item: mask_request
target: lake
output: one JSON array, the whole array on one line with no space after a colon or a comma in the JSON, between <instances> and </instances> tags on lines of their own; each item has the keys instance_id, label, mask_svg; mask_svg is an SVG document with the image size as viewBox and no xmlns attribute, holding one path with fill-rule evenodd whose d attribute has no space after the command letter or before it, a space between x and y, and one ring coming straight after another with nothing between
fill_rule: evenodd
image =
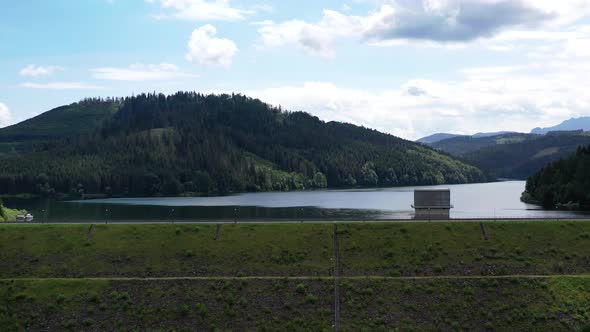
<instances>
[{"instance_id":1,"label":"lake","mask_svg":"<svg viewBox=\"0 0 590 332\"><path fill-rule=\"evenodd\" d=\"M7 206L28 210L35 215L36 221L117 220L167 220L228 219L232 220L261 219L310 219L317 218L350 220L389 219L408 219L413 217L413 191L417 188L449 188L451 192L451 203L455 206L451 211L451 218L558 218L581 217L589 214L567 211L547 211L538 206L522 203L519 198L526 184L523 180L489 183L452 185L363 189L327 190L288 192L243 193L225 196L201 197L116 198L75 201L59 201L48 199L4 199Z\"/></svg>"}]
</instances>

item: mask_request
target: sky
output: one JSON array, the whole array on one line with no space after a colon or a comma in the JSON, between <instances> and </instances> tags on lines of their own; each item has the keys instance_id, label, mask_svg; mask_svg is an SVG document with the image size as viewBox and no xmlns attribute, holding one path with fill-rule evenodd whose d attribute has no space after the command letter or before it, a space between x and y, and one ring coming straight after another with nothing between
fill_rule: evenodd
<instances>
[{"instance_id":1,"label":"sky","mask_svg":"<svg viewBox=\"0 0 590 332\"><path fill-rule=\"evenodd\" d=\"M0 0L0 127L20 122L56 107L88 97L118 97L147 92L173 93L181 90L208 93L241 93L292 111L304 110L326 121L343 121L372 128L408 139L415 139L437 132L468 134L506 130L528 132L533 128L552 126L570 117L590 116L590 0L349 0L345 1L283 0Z\"/></svg>"}]
</instances>

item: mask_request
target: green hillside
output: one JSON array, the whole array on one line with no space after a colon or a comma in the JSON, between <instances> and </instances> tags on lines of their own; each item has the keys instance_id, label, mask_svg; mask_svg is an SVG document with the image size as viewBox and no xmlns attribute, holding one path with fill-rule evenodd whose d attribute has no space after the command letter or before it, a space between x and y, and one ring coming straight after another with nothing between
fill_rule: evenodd
<instances>
[{"instance_id":1,"label":"green hillside","mask_svg":"<svg viewBox=\"0 0 590 332\"><path fill-rule=\"evenodd\" d=\"M461 156L489 146L493 146L501 144L505 144L516 143L532 139L538 138L538 135L515 133L509 133L500 135L483 137L463 136L454 137L442 140L431 144L432 147L444 151L453 155Z\"/></svg>"},{"instance_id":2,"label":"green hillside","mask_svg":"<svg viewBox=\"0 0 590 332\"><path fill-rule=\"evenodd\" d=\"M482 169L487 171L497 178L525 179L549 163L574 153L579 146L590 144L590 136L575 132L564 132L562 133L551 133L547 135L524 134L514 133L490 137L475 138L471 137L459 137L443 140L432 145L435 148L459 157L478 166Z\"/></svg>"},{"instance_id":3,"label":"green hillside","mask_svg":"<svg viewBox=\"0 0 590 332\"><path fill-rule=\"evenodd\" d=\"M590 210L590 146L582 148L580 146L575 153L567 158L556 161L548 165L527 179L526 190L521 198L525 201L541 204L546 208L552 209L557 208L568 208L575 209Z\"/></svg>"},{"instance_id":4,"label":"green hillside","mask_svg":"<svg viewBox=\"0 0 590 332\"><path fill-rule=\"evenodd\" d=\"M49 112L43 115L49 121L33 121L27 126L21 124L5 129L13 132L27 128L30 137L59 137L65 130L55 128L67 117L67 125L78 128L71 136L54 139L30 152L0 157L0 188L7 194L30 193L48 194L59 193L90 193L132 195L176 195L182 193L204 193L279 190L350 186L383 186L478 182L487 180L487 176L476 167L424 146L373 130L344 123L322 121L304 112L288 112L243 95L208 95L181 92L168 96L158 94L140 95L115 101L88 100L86 106L71 112L63 110ZM76 116L80 117L81 126L74 125ZM14 140L24 138L13 133Z\"/></svg>"},{"instance_id":5,"label":"green hillside","mask_svg":"<svg viewBox=\"0 0 590 332\"><path fill-rule=\"evenodd\" d=\"M113 100L106 100L88 99L65 106L58 107L32 118L11 126L0 129L0 142L14 142L36 140L43 140L67 137L89 132L98 126L101 122L110 117L118 110L119 103Z\"/></svg>"},{"instance_id":6,"label":"green hillside","mask_svg":"<svg viewBox=\"0 0 590 332\"><path fill-rule=\"evenodd\" d=\"M88 99L80 102L56 108L14 125L0 129L0 157L8 156L31 152L37 150L47 149L48 144L55 140L70 138L74 138L80 135L91 132L104 121L112 116L116 111L120 105L118 101L114 100L106 100Z\"/></svg>"}]
</instances>

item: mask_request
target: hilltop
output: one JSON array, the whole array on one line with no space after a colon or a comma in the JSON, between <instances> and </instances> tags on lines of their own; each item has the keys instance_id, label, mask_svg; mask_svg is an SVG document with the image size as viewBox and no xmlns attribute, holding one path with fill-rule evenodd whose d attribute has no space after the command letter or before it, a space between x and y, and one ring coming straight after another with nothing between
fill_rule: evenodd
<instances>
[{"instance_id":1,"label":"hilltop","mask_svg":"<svg viewBox=\"0 0 590 332\"><path fill-rule=\"evenodd\" d=\"M120 99L92 99L53 110L25 122L0 130L3 144L21 147L0 155L0 186L6 194L37 193L41 194L68 193L79 195L86 193L129 195L168 195L249 191L284 190L350 186L384 186L479 182L488 180L486 174L474 166L422 145L374 130L345 123L323 121L305 112L290 112L242 95L205 95L192 92L180 92L173 95L146 94Z\"/></svg>"},{"instance_id":2,"label":"hilltop","mask_svg":"<svg viewBox=\"0 0 590 332\"><path fill-rule=\"evenodd\" d=\"M424 144L434 144L441 141L445 140L459 137L466 138L478 138L491 137L503 135L508 134L514 134L517 132L505 131L500 131L496 132L479 132L472 135L466 135L446 133L437 133L421 138L415 141Z\"/></svg>"},{"instance_id":3,"label":"hilltop","mask_svg":"<svg viewBox=\"0 0 590 332\"><path fill-rule=\"evenodd\" d=\"M417 142L427 144L431 144L444 140L451 138L458 137L464 137L465 135L454 134L448 133L437 133L421 138L415 141Z\"/></svg>"},{"instance_id":4,"label":"hilltop","mask_svg":"<svg viewBox=\"0 0 590 332\"><path fill-rule=\"evenodd\" d=\"M69 105L61 106L53 109L14 125L0 129L0 142L14 142L35 141L61 138L69 136L73 136L87 132L95 128L103 121L109 118L118 110L120 103L114 100L88 99Z\"/></svg>"}]
</instances>

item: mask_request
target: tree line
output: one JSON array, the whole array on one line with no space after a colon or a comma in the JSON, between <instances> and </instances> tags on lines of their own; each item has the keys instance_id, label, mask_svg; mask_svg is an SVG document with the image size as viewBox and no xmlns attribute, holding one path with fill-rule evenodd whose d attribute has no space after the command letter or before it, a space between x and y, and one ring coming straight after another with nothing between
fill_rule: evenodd
<instances>
[{"instance_id":1,"label":"tree line","mask_svg":"<svg viewBox=\"0 0 590 332\"><path fill-rule=\"evenodd\" d=\"M556 161L543 168L532 176L528 178L526 185L526 190L522 196L523 201L540 204L545 208L554 209L564 208L590 210L590 145L586 147L579 147L573 156Z\"/></svg>"}]
</instances>

